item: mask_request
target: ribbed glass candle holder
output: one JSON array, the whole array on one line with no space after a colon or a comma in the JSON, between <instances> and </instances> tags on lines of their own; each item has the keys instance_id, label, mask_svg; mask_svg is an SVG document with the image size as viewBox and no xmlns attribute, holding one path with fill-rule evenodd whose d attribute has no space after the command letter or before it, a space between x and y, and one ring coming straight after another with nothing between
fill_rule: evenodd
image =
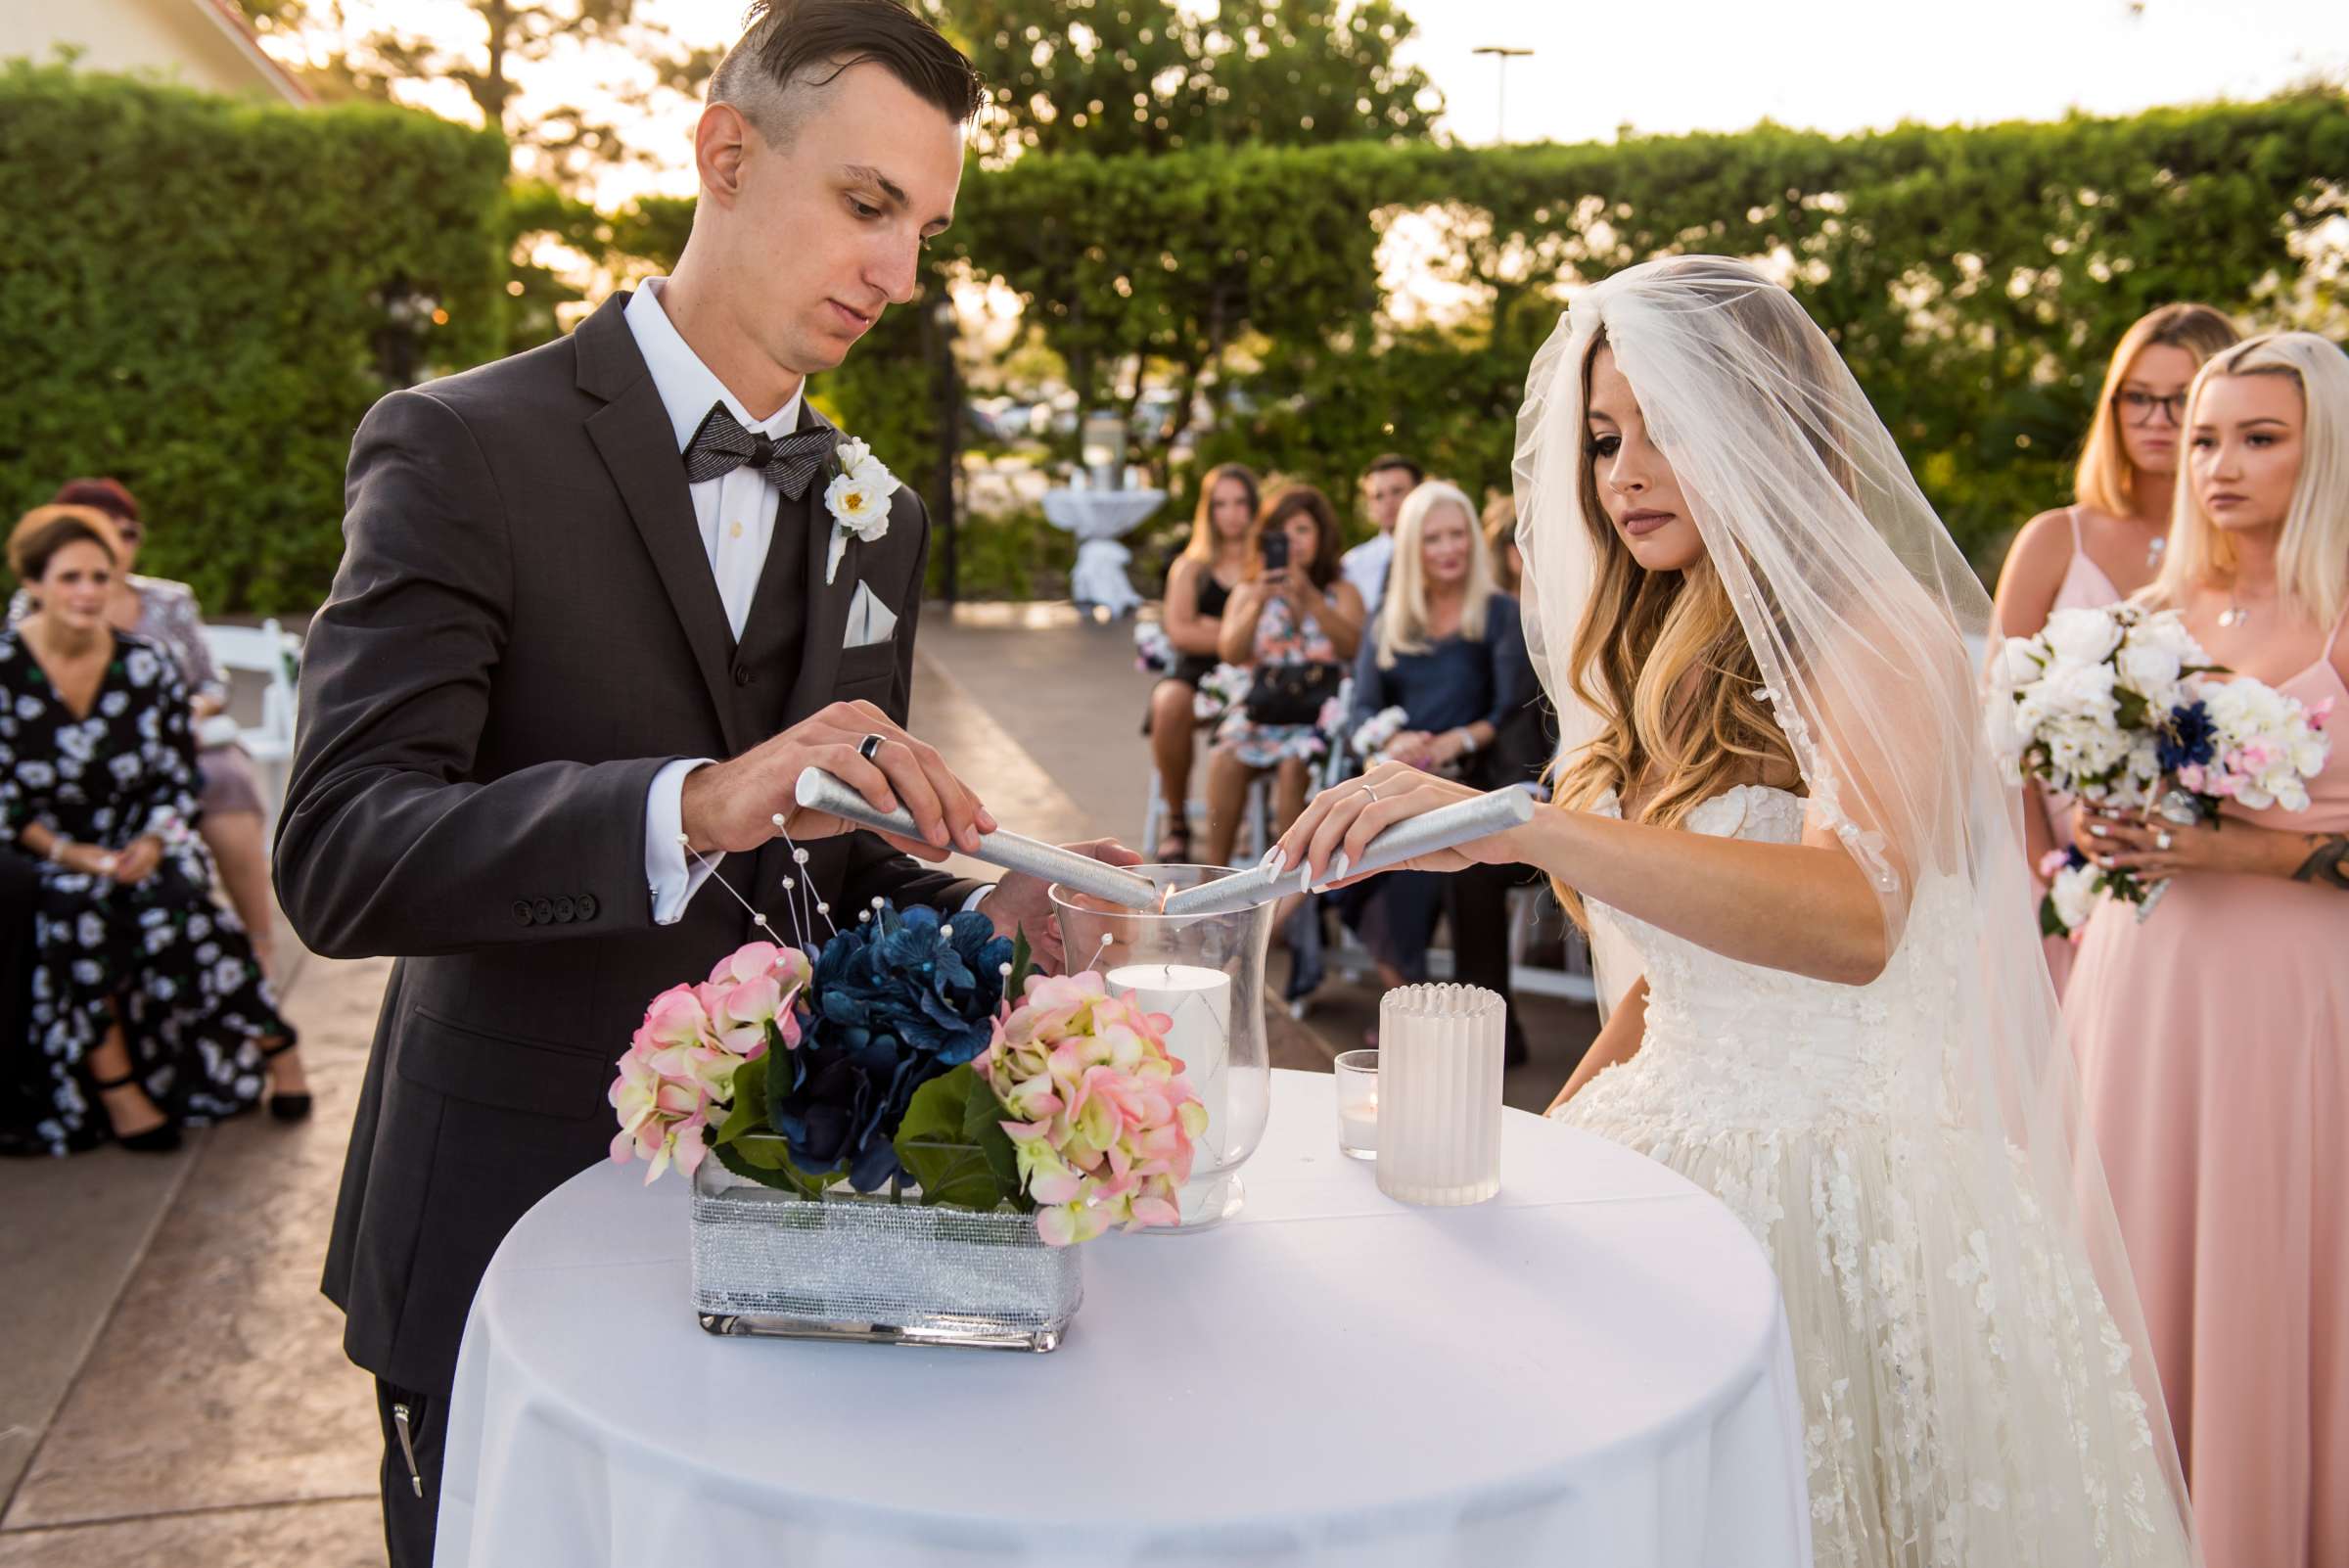
<instances>
[{"instance_id":1,"label":"ribbed glass candle holder","mask_svg":"<svg viewBox=\"0 0 2349 1568\"><path fill-rule=\"evenodd\" d=\"M1505 1007L1498 994L1481 988L1447 984L1405 987L1386 992L1380 1006L1377 1183L1382 1191L1404 1202L1429 1206L1472 1205L1498 1193Z\"/></svg>"}]
</instances>

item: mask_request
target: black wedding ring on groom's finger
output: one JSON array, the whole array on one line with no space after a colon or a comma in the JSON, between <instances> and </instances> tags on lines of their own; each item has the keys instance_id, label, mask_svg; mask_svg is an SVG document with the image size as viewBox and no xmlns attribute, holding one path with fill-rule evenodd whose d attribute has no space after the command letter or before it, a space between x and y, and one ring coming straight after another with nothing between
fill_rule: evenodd
<instances>
[{"instance_id":1,"label":"black wedding ring on groom's finger","mask_svg":"<svg viewBox=\"0 0 2349 1568\"><path fill-rule=\"evenodd\" d=\"M884 742L884 737L877 733L868 733L860 742L857 748L859 756L869 761L874 760L878 751Z\"/></svg>"}]
</instances>

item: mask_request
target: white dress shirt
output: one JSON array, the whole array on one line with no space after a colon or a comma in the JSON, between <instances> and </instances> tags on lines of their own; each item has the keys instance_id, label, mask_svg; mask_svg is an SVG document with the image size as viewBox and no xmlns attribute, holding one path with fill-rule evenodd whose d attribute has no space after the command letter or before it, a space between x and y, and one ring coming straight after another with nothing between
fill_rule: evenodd
<instances>
[{"instance_id":1,"label":"white dress shirt","mask_svg":"<svg viewBox=\"0 0 2349 1568\"><path fill-rule=\"evenodd\" d=\"M797 430L804 398L804 385L772 417L757 421L685 342L658 300L662 279L650 279L634 292L624 315L671 423L680 455L714 404L723 404L746 431L778 438ZM772 537L780 497L758 470L744 464L715 479L687 486L700 531L733 636L739 643ZM686 775L712 759L672 761L656 775L647 794L645 864L655 922L674 924L706 880L714 860L697 858L691 866L681 843L681 791Z\"/></svg>"},{"instance_id":2,"label":"white dress shirt","mask_svg":"<svg viewBox=\"0 0 2349 1568\"><path fill-rule=\"evenodd\" d=\"M778 438L797 430L804 398L804 384L771 418L756 421L676 331L658 299L664 280L655 277L637 288L623 313L671 422L678 452L682 453L714 404L721 403L746 431ZM759 471L743 464L716 479L688 485L699 530L734 637L739 644L773 535L780 497ZM661 925L675 924L707 879L717 857L694 857L691 865L682 844L681 793L686 775L714 760L686 759L670 762L657 773L647 792L644 858L654 921ZM971 909L990 889L982 887L963 905Z\"/></svg>"},{"instance_id":3,"label":"white dress shirt","mask_svg":"<svg viewBox=\"0 0 2349 1568\"><path fill-rule=\"evenodd\" d=\"M1365 607L1365 625L1375 616L1382 601L1395 547L1391 530L1346 551L1341 558L1341 575L1357 586Z\"/></svg>"}]
</instances>

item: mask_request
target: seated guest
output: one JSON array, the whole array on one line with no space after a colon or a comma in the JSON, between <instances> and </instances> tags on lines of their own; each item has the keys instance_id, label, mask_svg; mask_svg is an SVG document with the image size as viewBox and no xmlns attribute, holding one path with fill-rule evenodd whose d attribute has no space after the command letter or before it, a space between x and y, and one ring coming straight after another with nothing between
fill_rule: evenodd
<instances>
[{"instance_id":1,"label":"seated guest","mask_svg":"<svg viewBox=\"0 0 2349 1568\"><path fill-rule=\"evenodd\" d=\"M1360 640L1364 610L1356 587L1340 577L1337 518L1320 490L1300 484L1281 491L1266 505L1255 531L1249 579L1233 592L1223 617L1220 654L1223 662L1250 667L1252 681L1245 705L1222 720L1209 766L1209 862L1228 864L1251 782L1268 769L1276 772L1275 832L1301 812L1313 767L1327 748L1319 723L1321 706L1334 697Z\"/></svg>"},{"instance_id":2,"label":"seated guest","mask_svg":"<svg viewBox=\"0 0 2349 1568\"><path fill-rule=\"evenodd\" d=\"M1257 476L1244 465L1227 462L1211 471L1203 484L1188 546L1170 569L1164 604L1164 628L1177 661L1153 689L1146 722L1168 826L1153 853L1161 863L1188 863L1192 853L1187 807L1197 719L1194 707L1198 684L1217 666L1224 614L1231 594L1249 575L1254 522L1261 501Z\"/></svg>"},{"instance_id":3,"label":"seated guest","mask_svg":"<svg viewBox=\"0 0 2349 1568\"><path fill-rule=\"evenodd\" d=\"M1424 472L1416 460L1393 451L1374 458L1362 475L1361 485L1367 516L1377 531L1371 538L1344 552L1341 561L1341 572L1361 597L1366 617L1377 614L1387 588L1395 546L1394 531L1404 498L1424 480Z\"/></svg>"},{"instance_id":4,"label":"seated guest","mask_svg":"<svg viewBox=\"0 0 2349 1568\"><path fill-rule=\"evenodd\" d=\"M1535 685L1515 599L1497 591L1473 505L1461 490L1440 481L1415 487L1401 508L1389 594L1356 664L1350 731L1392 707L1404 710L1404 728L1381 748L1381 757L1459 777L1530 705ZM1388 988L1426 980L1428 945L1444 902L1446 878L1427 872L1402 872L1364 882L1339 895L1340 909L1369 949Z\"/></svg>"},{"instance_id":5,"label":"seated guest","mask_svg":"<svg viewBox=\"0 0 2349 1568\"><path fill-rule=\"evenodd\" d=\"M133 1150L175 1147L181 1125L236 1114L259 1100L270 1057L290 1068L294 1043L238 920L211 901L212 866L193 829L199 815L190 701L174 663L159 645L115 628L108 618L121 552L109 517L93 508L48 506L26 514L9 538L9 565L33 595L33 612L0 638L0 842L37 863L31 1065L46 1105L31 1133L54 1154L93 1144L107 1131ZM282 1082L271 1111L286 1120L307 1113L309 1095L285 1091Z\"/></svg>"},{"instance_id":6,"label":"seated guest","mask_svg":"<svg viewBox=\"0 0 2349 1568\"><path fill-rule=\"evenodd\" d=\"M192 694L192 713L199 729L201 832L231 900L265 970L270 966L275 908L269 883L260 788L251 758L233 739L207 745L202 732L207 720L225 713L229 690L205 642L201 614L193 589L180 582L133 574L147 529L137 499L115 479L71 480L53 498L57 504L92 507L109 515L123 553L108 609L110 624L161 646L174 659L183 682ZM9 623L15 625L31 610L29 594L20 589L10 604Z\"/></svg>"},{"instance_id":7,"label":"seated guest","mask_svg":"<svg viewBox=\"0 0 2349 1568\"><path fill-rule=\"evenodd\" d=\"M1493 563L1496 584L1498 590L1513 597L1520 596L1523 574L1523 559L1516 540L1517 511L1513 496L1506 492L1492 494L1484 511L1483 524L1486 546Z\"/></svg>"}]
</instances>

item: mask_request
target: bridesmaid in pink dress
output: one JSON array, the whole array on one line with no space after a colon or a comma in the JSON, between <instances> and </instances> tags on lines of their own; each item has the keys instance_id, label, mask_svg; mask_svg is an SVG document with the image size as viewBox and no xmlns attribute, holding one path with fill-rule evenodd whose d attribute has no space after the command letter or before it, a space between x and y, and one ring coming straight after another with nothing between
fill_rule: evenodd
<instances>
[{"instance_id":1,"label":"bridesmaid in pink dress","mask_svg":"<svg viewBox=\"0 0 2349 1568\"><path fill-rule=\"evenodd\" d=\"M2017 533L1996 590L1996 625L2003 636L2037 634L2056 609L2100 607L2128 597L2154 580L2166 543L2179 459L2180 419L2188 387L2205 359L2240 341L2240 334L2227 316L2205 305L2181 301L2143 316L2125 333L2109 361L2101 395L2077 466L2074 505L2037 515ZM2069 844L2071 801L2026 786L2026 840L2034 871L2051 849ZM2044 942L2051 977L2061 996L2075 958L2071 941L2052 936Z\"/></svg>"},{"instance_id":2,"label":"bridesmaid in pink dress","mask_svg":"<svg viewBox=\"0 0 2349 1568\"><path fill-rule=\"evenodd\" d=\"M2214 359L2194 382L2177 529L2151 602L2176 609L2217 662L2309 705L2332 704L2336 745L2304 811L2227 809L2222 826L2180 827L2085 816L2085 843L2103 861L2173 882L2146 921L2108 901L2091 919L2065 1004L2095 1134L2137 1279L2209 1568L2336 1568L2349 1562L2349 357L2315 334L2263 336Z\"/></svg>"}]
</instances>

